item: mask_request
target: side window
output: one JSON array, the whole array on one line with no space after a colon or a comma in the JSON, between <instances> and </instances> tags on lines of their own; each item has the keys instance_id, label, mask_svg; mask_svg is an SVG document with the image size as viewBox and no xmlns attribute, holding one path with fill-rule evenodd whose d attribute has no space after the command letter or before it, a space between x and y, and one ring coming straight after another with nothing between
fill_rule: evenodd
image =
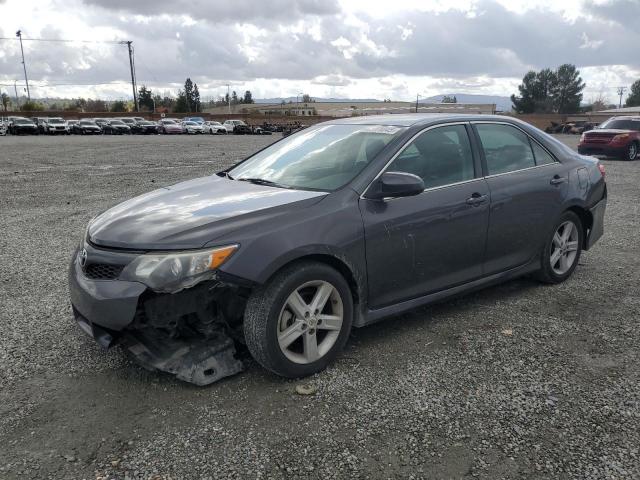
<instances>
[{"instance_id":1,"label":"side window","mask_svg":"<svg viewBox=\"0 0 640 480\"><path fill-rule=\"evenodd\" d=\"M485 155L489 175L492 175L514 171L535 166L535 162L532 150L527 136L522 132L516 128L508 125L498 124L476 124L475 126L480 138Z\"/></svg>"},{"instance_id":2,"label":"side window","mask_svg":"<svg viewBox=\"0 0 640 480\"><path fill-rule=\"evenodd\" d=\"M464 125L451 125L431 129L421 134L409 144L387 169L389 171L412 173L422 178L426 188L431 188L469 180L474 178L474 165L469 138Z\"/></svg>"},{"instance_id":3,"label":"side window","mask_svg":"<svg viewBox=\"0 0 640 480\"><path fill-rule=\"evenodd\" d=\"M555 162L555 159L543 148L538 144L535 141L531 140L531 143L535 158L536 165L540 165L551 164Z\"/></svg>"}]
</instances>

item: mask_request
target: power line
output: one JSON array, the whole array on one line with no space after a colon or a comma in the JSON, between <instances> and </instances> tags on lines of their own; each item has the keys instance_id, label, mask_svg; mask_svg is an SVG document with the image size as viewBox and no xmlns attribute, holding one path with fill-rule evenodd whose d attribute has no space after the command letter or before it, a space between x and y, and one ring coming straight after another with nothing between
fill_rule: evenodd
<instances>
[{"instance_id":1,"label":"power line","mask_svg":"<svg viewBox=\"0 0 640 480\"><path fill-rule=\"evenodd\" d=\"M56 39L34 38L23 38L23 41L47 42L70 43L83 43L106 44L121 44L124 42L115 40L111 41L107 40L84 40L62 39ZM17 40L16 38L10 37L0 37L0 40Z\"/></svg>"}]
</instances>

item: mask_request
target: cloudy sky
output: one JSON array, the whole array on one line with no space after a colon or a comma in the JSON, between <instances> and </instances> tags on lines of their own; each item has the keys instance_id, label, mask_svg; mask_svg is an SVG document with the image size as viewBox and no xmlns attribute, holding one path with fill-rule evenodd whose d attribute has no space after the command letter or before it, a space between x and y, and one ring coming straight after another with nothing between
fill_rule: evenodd
<instances>
[{"instance_id":1,"label":"cloudy sky","mask_svg":"<svg viewBox=\"0 0 640 480\"><path fill-rule=\"evenodd\" d=\"M75 43L24 41L25 55L33 96L125 98L130 95L128 58L126 46L99 42L132 40L135 50L138 84L175 93L188 75L199 85L203 97L214 97L226 92L226 83L239 92L250 89L255 98L291 96L304 92L314 96L411 100L418 94L470 93L500 95L514 94L521 77L530 69L552 67L568 62L578 65L588 86L585 101L602 94L611 101L617 101L615 86L628 85L640 77L640 0L400 0L388 1L364 0L155 0L151 1L133 0L0 0L0 37L12 38L0 41L0 88L13 94L13 80L23 81L19 44L13 38L20 28L25 38L65 39L91 41Z\"/></svg>"}]
</instances>

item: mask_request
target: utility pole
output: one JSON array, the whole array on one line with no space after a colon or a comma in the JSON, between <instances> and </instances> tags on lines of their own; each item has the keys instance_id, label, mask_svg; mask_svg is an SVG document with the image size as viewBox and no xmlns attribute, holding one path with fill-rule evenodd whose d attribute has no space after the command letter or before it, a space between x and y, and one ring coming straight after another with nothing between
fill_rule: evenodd
<instances>
[{"instance_id":1,"label":"utility pole","mask_svg":"<svg viewBox=\"0 0 640 480\"><path fill-rule=\"evenodd\" d=\"M622 86L617 88L617 92L619 96L620 100L619 101L619 108L622 108L622 98L626 90L626 87Z\"/></svg>"},{"instance_id":2,"label":"utility pole","mask_svg":"<svg viewBox=\"0 0 640 480\"><path fill-rule=\"evenodd\" d=\"M418 93L416 96L416 100L415 113L418 113L418 101L420 96Z\"/></svg>"},{"instance_id":3,"label":"utility pole","mask_svg":"<svg viewBox=\"0 0 640 480\"><path fill-rule=\"evenodd\" d=\"M26 67L24 56L24 52L23 47L21 30L16 31L16 37L18 37L20 42L22 58L22 62L24 71L25 80L27 92L28 101L30 101L30 93Z\"/></svg>"},{"instance_id":4,"label":"utility pole","mask_svg":"<svg viewBox=\"0 0 640 480\"><path fill-rule=\"evenodd\" d=\"M230 90L230 86L231 85L227 84L227 91L228 109L228 113L231 114L231 105Z\"/></svg>"},{"instance_id":5,"label":"utility pole","mask_svg":"<svg viewBox=\"0 0 640 480\"><path fill-rule=\"evenodd\" d=\"M128 48L129 60L132 86L134 103L136 112L139 112L139 106L137 96L137 89L135 75L135 70L133 56L133 52L132 41L126 41L124 42L120 42L126 44Z\"/></svg>"},{"instance_id":6,"label":"utility pole","mask_svg":"<svg viewBox=\"0 0 640 480\"><path fill-rule=\"evenodd\" d=\"M14 80L14 90L16 98L16 104L19 111L20 103L18 95L17 86L17 81Z\"/></svg>"}]
</instances>

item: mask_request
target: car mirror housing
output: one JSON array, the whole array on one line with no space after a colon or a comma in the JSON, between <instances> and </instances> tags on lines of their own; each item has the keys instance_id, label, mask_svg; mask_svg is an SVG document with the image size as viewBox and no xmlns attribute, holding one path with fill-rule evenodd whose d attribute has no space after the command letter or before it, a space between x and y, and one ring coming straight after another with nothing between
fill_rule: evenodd
<instances>
[{"instance_id":1,"label":"car mirror housing","mask_svg":"<svg viewBox=\"0 0 640 480\"><path fill-rule=\"evenodd\" d=\"M418 176L413 174L402 172L386 172L373 182L366 193L365 198L380 200L385 198L398 197L404 197L417 195L421 193L426 189L423 180Z\"/></svg>"}]
</instances>

